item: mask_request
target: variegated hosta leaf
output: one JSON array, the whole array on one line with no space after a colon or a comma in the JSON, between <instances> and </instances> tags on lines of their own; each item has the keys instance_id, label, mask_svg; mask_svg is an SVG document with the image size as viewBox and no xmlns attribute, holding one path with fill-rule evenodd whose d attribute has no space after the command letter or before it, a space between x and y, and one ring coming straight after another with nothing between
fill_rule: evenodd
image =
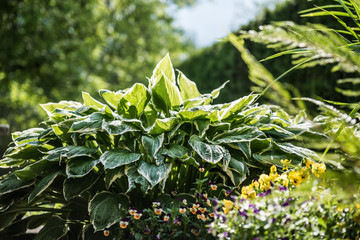
<instances>
[{"instance_id":1,"label":"variegated hosta leaf","mask_svg":"<svg viewBox=\"0 0 360 240\"><path fill-rule=\"evenodd\" d=\"M100 158L100 162L104 165L105 169L112 169L135 162L139 160L141 156L141 154L133 153L127 151L123 149L112 149L103 153Z\"/></svg>"},{"instance_id":2,"label":"variegated hosta leaf","mask_svg":"<svg viewBox=\"0 0 360 240\"><path fill-rule=\"evenodd\" d=\"M167 178L171 170L171 164L169 163L164 163L163 165L157 166L155 164L151 164L144 161L139 165L138 171L151 185L153 187L166 178Z\"/></svg>"},{"instance_id":3,"label":"variegated hosta leaf","mask_svg":"<svg viewBox=\"0 0 360 240\"><path fill-rule=\"evenodd\" d=\"M117 180L117 179L122 177L125 173L124 166L123 166L112 169L108 169L106 170L105 179L105 185L107 189L109 189L112 183Z\"/></svg>"},{"instance_id":4,"label":"variegated hosta leaf","mask_svg":"<svg viewBox=\"0 0 360 240\"><path fill-rule=\"evenodd\" d=\"M69 145L71 146L62 147L54 149L45 153L46 154L48 155L43 158L49 161L60 161L63 159L70 159L80 157L90 157L98 151L98 149L96 148L90 148L83 146L73 146Z\"/></svg>"},{"instance_id":5,"label":"variegated hosta leaf","mask_svg":"<svg viewBox=\"0 0 360 240\"><path fill-rule=\"evenodd\" d=\"M141 141L143 147L147 154L150 159L153 159L161 147L162 147L164 139L164 134L161 134L156 137L142 136Z\"/></svg>"},{"instance_id":6,"label":"variegated hosta leaf","mask_svg":"<svg viewBox=\"0 0 360 240\"><path fill-rule=\"evenodd\" d=\"M128 189L126 192L126 193L131 191L138 185L144 194L150 189L150 185L146 178L140 174L139 173L136 166L126 166L125 169L125 175L127 176L128 180Z\"/></svg>"},{"instance_id":7,"label":"variegated hosta leaf","mask_svg":"<svg viewBox=\"0 0 360 240\"><path fill-rule=\"evenodd\" d=\"M49 219L45 225L37 234L34 239L35 240L48 240L52 239L55 240L59 239L66 234L68 230L67 231L66 221L57 216L55 216L50 219Z\"/></svg>"},{"instance_id":8,"label":"variegated hosta leaf","mask_svg":"<svg viewBox=\"0 0 360 240\"><path fill-rule=\"evenodd\" d=\"M97 131L101 129L102 123L104 119L108 119L108 116L100 112L95 112L90 115L86 117L82 118L75 122L73 124L71 127L70 132L80 132L78 133L86 132Z\"/></svg>"},{"instance_id":9,"label":"variegated hosta leaf","mask_svg":"<svg viewBox=\"0 0 360 240\"><path fill-rule=\"evenodd\" d=\"M181 97L183 101L187 100L188 99L192 99L201 96L200 92L199 92L195 83L187 78L182 72L178 71L178 76L177 80L180 90Z\"/></svg>"},{"instance_id":10,"label":"variegated hosta leaf","mask_svg":"<svg viewBox=\"0 0 360 240\"><path fill-rule=\"evenodd\" d=\"M37 183L34 189L31 193L28 198L28 202L30 203L33 199L39 195L44 191L50 186L57 176L63 174L63 170L57 170L53 171L48 174Z\"/></svg>"},{"instance_id":11,"label":"variegated hosta leaf","mask_svg":"<svg viewBox=\"0 0 360 240\"><path fill-rule=\"evenodd\" d=\"M48 170L57 165L55 162L51 162L47 160L40 160L21 169L17 170L14 172L16 176L20 179L24 181L28 181L35 178L40 175L44 173L44 171Z\"/></svg>"},{"instance_id":12,"label":"variegated hosta leaf","mask_svg":"<svg viewBox=\"0 0 360 240\"><path fill-rule=\"evenodd\" d=\"M92 173L91 173L79 178L68 178L64 181L63 186L63 194L65 199L68 200L72 198L76 197L85 191L89 189L92 185L96 183L96 182L99 177L99 175Z\"/></svg>"},{"instance_id":13,"label":"variegated hosta leaf","mask_svg":"<svg viewBox=\"0 0 360 240\"><path fill-rule=\"evenodd\" d=\"M128 210L129 204L128 198L122 194L118 194L116 195L110 192L105 191L98 193L90 200L88 208L91 223L93 224L95 231L102 230L109 227L122 218L126 216Z\"/></svg>"},{"instance_id":14,"label":"variegated hosta leaf","mask_svg":"<svg viewBox=\"0 0 360 240\"><path fill-rule=\"evenodd\" d=\"M106 122L108 121L103 121L102 126L102 128L106 130L109 134L114 135L122 135L128 132L136 132L141 130L133 124L129 123L119 120L113 120L115 121Z\"/></svg>"},{"instance_id":15,"label":"variegated hosta leaf","mask_svg":"<svg viewBox=\"0 0 360 240\"><path fill-rule=\"evenodd\" d=\"M161 154L165 155L173 159L181 159L187 156L189 149L181 145L176 144L172 144L167 148L162 148L161 150Z\"/></svg>"},{"instance_id":16,"label":"variegated hosta leaf","mask_svg":"<svg viewBox=\"0 0 360 240\"><path fill-rule=\"evenodd\" d=\"M210 163L216 164L217 163L222 159L224 155L223 152L225 151L222 147L218 145L210 144L203 142L203 140L196 135L192 135L189 140L189 144L198 155L204 160Z\"/></svg>"},{"instance_id":17,"label":"variegated hosta leaf","mask_svg":"<svg viewBox=\"0 0 360 240\"><path fill-rule=\"evenodd\" d=\"M99 162L99 160L88 157L81 157L77 158L74 158L69 160L66 165L66 173L69 178L74 177L81 177L89 173Z\"/></svg>"},{"instance_id":18,"label":"variegated hosta leaf","mask_svg":"<svg viewBox=\"0 0 360 240\"><path fill-rule=\"evenodd\" d=\"M257 129L256 127L249 126L246 126L234 129L233 129L217 135L217 136L213 138L213 141L218 144L224 143L245 142L251 141L257 138L265 137L265 134Z\"/></svg>"},{"instance_id":19,"label":"variegated hosta leaf","mask_svg":"<svg viewBox=\"0 0 360 240\"><path fill-rule=\"evenodd\" d=\"M10 173L10 174L3 178L0 183L0 195L2 195L13 191L27 187L32 185L35 181L33 178L32 181L25 181L18 178L17 177L14 173Z\"/></svg>"},{"instance_id":20,"label":"variegated hosta leaf","mask_svg":"<svg viewBox=\"0 0 360 240\"><path fill-rule=\"evenodd\" d=\"M250 105L251 103L255 101L258 96L259 95L257 95L253 94L249 95L234 101L230 103L231 104L220 112L220 120L223 120L238 112L243 108L246 106Z\"/></svg>"},{"instance_id":21,"label":"variegated hosta leaf","mask_svg":"<svg viewBox=\"0 0 360 240\"><path fill-rule=\"evenodd\" d=\"M118 105L118 113L126 118L137 118L144 110L146 105L150 99L150 96L146 87L142 84L136 83L129 89L124 93Z\"/></svg>"},{"instance_id":22,"label":"variegated hosta leaf","mask_svg":"<svg viewBox=\"0 0 360 240\"><path fill-rule=\"evenodd\" d=\"M103 89L99 91L100 96L104 99L106 103L114 109L117 110L118 105L120 100L123 95L124 94L120 91L115 92Z\"/></svg>"},{"instance_id":23,"label":"variegated hosta leaf","mask_svg":"<svg viewBox=\"0 0 360 240\"><path fill-rule=\"evenodd\" d=\"M152 98L153 104L154 102L155 107L163 111L165 114L169 114L169 110L174 110L178 108L182 102L179 90L175 83L170 80L164 75L159 75L157 78L156 82L151 89Z\"/></svg>"}]
</instances>

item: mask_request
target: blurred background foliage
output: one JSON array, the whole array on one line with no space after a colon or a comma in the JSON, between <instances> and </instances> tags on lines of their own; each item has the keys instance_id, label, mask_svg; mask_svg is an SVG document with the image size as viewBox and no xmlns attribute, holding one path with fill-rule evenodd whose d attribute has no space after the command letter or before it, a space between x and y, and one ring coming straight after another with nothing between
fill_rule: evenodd
<instances>
[{"instance_id":1,"label":"blurred background foliage","mask_svg":"<svg viewBox=\"0 0 360 240\"><path fill-rule=\"evenodd\" d=\"M172 25L173 18L165 11L169 4L177 4L181 6L193 4L193 0L180 1L142 0L109 0L99 1L95 0L65 1L52 0L48 1L36 0L6 0L0 2L0 79L1 83L0 94L0 123L9 123L12 131L37 126L39 121L45 117L39 107L39 103L64 99L78 100L79 92L86 91L94 94L101 88L116 90L130 86L135 82L147 82L146 76L151 74L153 67L167 52L171 52L173 59L178 61L192 51L193 47L190 41L183 37L183 32Z\"/></svg>"},{"instance_id":2,"label":"blurred background foliage","mask_svg":"<svg viewBox=\"0 0 360 240\"><path fill-rule=\"evenodd\" d=\"M225 80L231 80L228 88L224 89L224 94L217 100L222 101L231 101L252 91L251 86L255 85L248 79L248 68L238 51L230 42L220 42L201 50L194 54L188 59L182 63L179 67L184 73L197 83L200 90L207 93L211 88L211 83L219 84ZM325 66L316 66L305 71L294 71L288 74L281 81L283 87L291 92L295 95L314 97L318 96L324 99L339 101L354 101L354 99L339 93L335 90L336 80L349 77L353 75L342 72L331 72L333 66L330 64ZM311 18L300 16L299 12L306 9L313 8L315 4L321 6L332 2L328 0L316 0L312 1L302 0L289 0L280 4L273 10L266 9L254 20L239 29L243 31L253 30L257 31L262 26L278 21L292 21L297 24L316 23L324 24L330 28L338 29L342 27L337 21L328 16L322 16ZM262 63L275 78L285 72L292 67L291 56L283 56L273 61L266 61ZM261 60L266 58L277 52L268 48L263 44L246 41L245 46L256 59Z\"/></svg>"}]
</instances>

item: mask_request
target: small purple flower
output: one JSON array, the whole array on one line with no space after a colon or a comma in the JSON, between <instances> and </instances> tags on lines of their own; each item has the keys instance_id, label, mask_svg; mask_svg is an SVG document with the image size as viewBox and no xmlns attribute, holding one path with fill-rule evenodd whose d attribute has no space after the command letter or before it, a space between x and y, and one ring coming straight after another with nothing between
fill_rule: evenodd
<instances>
[{"instance_id":1,"label":"small purple flower","mask_svg":"<svg viewBox=\"0 0 360 240\"><path fill-rule=\"evenodd\" d=\"M272 218L272 223L276 222L277 218Z\"/></svg>"},{"instance_id":2,"label":"small purple flower","mask_svg":"<svg viewBox=\"0 0 360 240\"><path fill-rule=\"evenodd\" d=\"M216 198L212 198L212 204L214 207L218 205L218 200Z\"/></svg>"},{"instance_id":3,"label":"small purple flower","mask_svg":"<svg viewBox=\"0 0 360 240\"><path fill-rule=\"evenodd\" d=\"M144 234L148 235L149 233L150 235L151 230L149 228L145 227L144 230Z\"/></svg>"},{"instance_id":4,"label":"small purple flower","mask_svg":"<svg viewBox=\"0 0 360 240\"><path fill-rule=\"evenodd\" d=\"M232 190L228 189L225 191L225 196L226 196L230 195L231 191Z\"/></svg>"},{"instance_id":5,"label":"small purple flower","mask_svg":"<svg viewBox=\"0 0 360 240\"><path fill-rule=\"evenodd\" d=\"M284 223L284 225L288 223L289 222L291 222L291 218L289 217L287 217Z\"/></svg>"},{"instance_id":6,"label":"small purple flower","mask_svg":"<svg viewBox=\"0 0 360 240\"><path fill-rule=\"evenodd\" d=\"M287 201L286 201L280 205L283 207L285 207L290 205L291 204Z\"/></svg>"},{"instance_id":7,"label":"small purple flower","mask_svg":"<svg viewBox=\"0 0 360 240\"><path fill-rule=\"evenodd\" d=\"M246 210L242 211L239 210L239 214L243 217L245 217L246 220L248 217L247 212L246 214Z\"/></svg>"},{"instance_id":8,"label":"small purple flower","mask_svg":"<svg viewBox=\"0 0 360 240\"><path fill-rule=\"evenodd\" d=\"M228 237L229 235L227 231L224 232L224 237Z\"/></svg>"},{"instance_id":9,"label":"small purple flower","mask_svg":"<svg viewBox=\"0 0 360 240\"><path fill-rule=\"evenodd\" d=\"M288 188L284 186L279 186L279 190L282 191L286 191Z\"/></svg>"},{"instance_id":10,"label":"small purple flower","mask_svg":"<svg viewBox=\"0 0 360 240\"><path fill-rule=\"evenodd\" d=\"M158 234L157 233L156 238L158 240L160 239L160 235Z\"/></svg>"},{"instance_id":11,"label":"small purple flower","mask_svg":"<svg viewBox=\"0 0 360 240\"><path fill-rule=\"evenodd\" d=\"M274 182L272 181L270 181L271 187L274 187Z\"/></svg>"},{"instance_id":12,"label":"small purple flower","mask_svg":"<svg viewBox=\"0 0 360 240\"><path fill-rule=\"evenodd\" d=\"M202 195L200 193L196 193L195 198L200 198Z\"/></svg>"},{"instance_id":13,"label":"small purple flower","mask_svg":"<svg viewBox=\"0 0 360 240\"><path fill-rule=\"evenodd\" d=\"M232 202L236 202L237 199L236 196L232 195L231 194L230 198Z\"/></svg>"},{"instance_id":14,"label":"small purple flower","mask_svg":"<svg viewBox=\"0 0 360 240\"><path fill-rule=\"evenodd\" d=\"M254 238L251 240L262 240L259 238Z\"/></svg>"},{"instance_id":15,"label":"small purple flower","mask_svg":"<svg viewBox=\"0 0 360 240\"><path fill-rule=\"evenodd\" d=\"M259 213L259 209L255 207L254 208L253 212L256 214Z\"/></svg>"}]
</instances>

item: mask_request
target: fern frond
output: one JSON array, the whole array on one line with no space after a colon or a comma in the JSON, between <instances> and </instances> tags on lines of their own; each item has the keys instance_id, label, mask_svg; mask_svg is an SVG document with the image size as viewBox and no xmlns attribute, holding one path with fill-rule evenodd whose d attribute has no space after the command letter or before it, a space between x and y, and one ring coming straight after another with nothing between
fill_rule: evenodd
<instances>
[{"instance_id":1,"label":"fern frond","mask_svg":"<svg viewBox=\"0 0 360 240\"><path fill-rule=\"evenodd\" d=\"M313 59L300 67L302 68L309 67L316 65L320 65L335 64L333 71L340 70L347 72L353 72L360 73L360 55L356 52L352 51L354 48L359 49L356 45L349 47L350 42L333 30L319 24L298 25L292 22L276 22L271 25L261 27L259 32L254 31L242 32L242 37L260 43L264 44L268 47L282 52L267 58L269 59L283 55L290 54L293 58L293 64L297 64L311 58Z\"/></svg>"}]
</instances>

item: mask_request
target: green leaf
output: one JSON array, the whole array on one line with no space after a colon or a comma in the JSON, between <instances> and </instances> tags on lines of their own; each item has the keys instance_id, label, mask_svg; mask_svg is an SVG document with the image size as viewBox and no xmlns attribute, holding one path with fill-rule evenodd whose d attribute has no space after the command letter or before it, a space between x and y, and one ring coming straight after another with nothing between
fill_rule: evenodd
<instances>
[{"instance_id":1,"label":"green leaf","mask_svg":"<svg viewBox=\"0 0 360 240\"><path fill-rule=\"evenodd\" d=\"M98 193L93 197L89 203L88 210L90 216L90 220L94 227L95 231L102 230L109 227L115 223L120 219L126 216L129 206L129 202L126 196L120 194L116 195L106 191Z\"/></svg>"},{"instance_id":2,"label":"green leaf","mask_svg":"<svg viewBox=\"0 0 360 240\"><path fill-rule=\"evenodd\" d=\"M79 195L90 188L96 182L99 177L99 175L91 173L90 173L80 178L69 178L64 181L63 186L63 194L65 199L68 200L75 197Z\"/></svg>"},{"instance_id":3,"label":"green leaf","mask_svg":"<svg viewBox=\"0 0 360 240\"><path fill-rule=\"evenodd\" d=\"M80 120L76 122L73 123L69 132L86 132L97 131L101 129L102 124L103 120L107 118L105 115L99 112L95 112L90 115L84 118L80 118Z\"/></svg>"},{"instance_id":4,"label":"green leaf","mask_svg":"<svg viewBox=\"0 0 360 240\"><path fill-rule=\"evenodd\" d=\"M181 97L183 101L190 99L196 98L201 96L200 92L199 92L195 83L187 78L181 71L178 71L178 76L177 80L180 90Z\"/></svg>"},{"instance_id":5,"label":"green leaf","mask_svg":"<svg viewBox=\"0 0 360 240\"><path fill-rule=\"evenodd\" d=\"M227 145L233 148L241 151L247 159L251 158L251 154L250 141L246 141L248 142L238 142L230 143Z\"/></svg>"},{"instance_id":6,"label":"green leaf","mask_svg":"<svg viewBox=\"0 0 360 240\"><path fill-rule=\"evenodd\" d=\"M156 77L160 75L165 75L174 85L175 83L175 74L171 61L169 53L167 53L165 57L158 63L153 72L153 74L150 80L150 89L155 83L156 85Z\"/></svg>"},{"instance_id":7,"label":"green leaf","mask_svg":"<svg viewBox=\"0 0 360 240\"><path fill-rule=\"evenodd\" d=\"M124 94L119 91L115 92L103 89L99 91L100 96L104 99L106 103L114 109L117 110L118 105L123 95Z\"/></svg>"},{"instance_id":8,"label":"green leaf","mask_svg":"<svg viewBox=\"0 0 360 240\"><path fill-rule=\"evenodd\" d=\"M296 135L293 133L287 130L286 129L274 124L267 124L265 125L259 126L258 128L266 134L268 135L275 136L279 138L286 139L290 139L295 137Z\"/></svg>"},{"instance_id":9,"label":"green leaf","mask_svg":"<svg viewBox=\"0 0 360 240\"><path fill-rule=\"evenodd\" d=\"M84 103L85 107L86 106L94 107L95 109L99 109L99 110L105 107L105 105L96 100L90 96L90 94L86 92L82 92L82 96Z\"/></svg>"},{"instance_id":10,"label":"green leaf","mask_svg":"<svg viewBox=\"0 0 360 240\"><path fill-rule=\"evenodd\" d=\"M251 141L256 138L265 137L265 134L257 129L256 127L248 126L244 126L246 127L242 127L230 130L218 135L213 138L213 141L218 144L224 143L245 142Z\"/></svg>"},{"instance_id":11,"label":"green leaf","mask_svg":"<svg viewBox=\"0 0 360 240\"><path fill-rule=\"evenodd\" d=\"M79 158L74 158L67 162L66 167L66 173L68 177L68 178L81 177L82 177L89 173L99 162L99 160L88 157L77 157Z\"/></svg>"},{"instance_id":12,"label":"green leaf","mask_svg":"<svg viewBox=\"0 0 360 240\"><path fill-rule=\"evenodd\" d=\"M136 166L131 166L129 165L125 167L125 173L128 179L128 190L125 192L127 193L136 188L136 184L137 184L141 187L140 188L144 194L150 189L150 185L146 178L142 176L142 175L138 173L137 168Z\"/></svg>"},{"instance_id":13,"label":"green leaf","mask_svg":"<svg viewBox=\"0 0 360 240\"><path fill-rule=\"evenodd\" d=\"M99 160L103 164L105 169L112 169L135 162L139 160L142 154L132 153L122 149L112 149L107 151L102 154Z\"/></svg>"},{"instance_id":14,"label":"green leaf","mask_svg":"<svg viewBox=\"0 0 360 240\"><path fill-rule=\"evenodd\" d=\"M158 135L167 131L169 131L173 129L175 124L177 123L177 119L175 118L165 118L163 119L156 119L155 123L148 129L147 130L149 134L154 135Z\"/></svg>"},{"instance_id":15,"label":"green leaf","mask_svg":"<svg viewBox=\"0 0 360 240\"><path fill-rule=\"evenodd\" d=\"M236 171L234 171L230 168L226 171L225 172L228 178L224 178L224 184L227 186L231 186L229 182L228 184L228 180L230 180L232 185L235 187L239 187L239 186L246 178L246 174L242 174Z\"/></svg>"},{"instance_id":16,"label":"green leaf","mask_svg":"<svg viewBox=\"0 0 360 240\"><path fill-rule=\"evenodd\" d=\"M229 164L230 168L231 168L239 173L244 176L249 173L248 167L247 167L246 163L242 160L238 160L234 158L231 158L231 160Z\"/></svg>"},{"instance_id":17,"label":"green leaf","mask_svg":"<svg viewBox=\"0 0 360 240\"><path fill-rule=\"evenodd\" d=\"M57 148L47 152L46 154L49 154L43 158L49 161L60 161L63 159L70 159L80 157L90 157L98 151L98 149L96 148L90 148L82 146L77 146L69 145L69 146Z\"/></svg>"},{"instance_id":18,"label":"green leaf","mask_svg":"<svg viewBox=\"0 0 360 240\"><path fill-rule=\"evenodd\" d=\"M60 175L64 172L61 170L55 170L46 175L45 177L41 179L34 189L30 194L28 198L28 203L29 203L35 198L49 187L58 175Z\"/></svg>"},{"instance_id":19,"label":"green leaf","mask_svg":"<svg viewBox=\"0 0 360 240\"><path fill-rule=\"evenodd\" d=\"M199 133L199 136L202 137L203 137L207 130L209 129L210 125L210 121L208 120L195 120L194 122L195 126Z\"/></svg>"},{"instance_id":20,"label":"green leaf","mask_svg":"<svg viewBox=\"0 0 360 240\"><path fill-rule=\"evenodd\" d=\"M150 159L153 159L158 151L162 147L164 139L164 134L161 134L156 137L142 136L141 141L143 147L147 154Z\"/></svg>"},{"instance_id":21,"label":"green leaf","mask_svg":"<svg viewBox=\"0 0 360 240\"><path fill-rule=\"evenodd\" d=\"M318 159L318 157L316 153L306 148L299 147L294 145L290 143L280 143L274 142L275 147L276 146L284 152L298 156L301 158L306 158L310 157L314 159Z\"/></svg>"},{"instance_id":22,"label":"green leaf","mask_svg":"<svg viewBox=\"0 0 360 240\"><path fill-rule=\"evenodd\" d=\"M0 195L15 191L16 190L24 188L32 185L36 181L24 181L18 178L17 177L14 173L10 173L10 174L3 178L0 182Z\"/></svg>"},{"instance_id":23,"label":"green leaf","mask_svg":"<svg viewBox=\"0 0 360 240\"><path fill-rule=\"evenodd\" d=\"M136 83L131 88L126 91L120 100L118 107L118 113L123 116L127 118L136 118L144 111L145 107L150 99L150 96L148 92L146 87L142 84Z\"/></svg>"},{"instance_id":24,"label":"green leaf","mask_svg":"<svg viewBox=\"0 0 360 240\"><path fill-rule=\"evenodd\" d=\"M191 121L197 119L205 119L205 117L209 114L205 111L200 109L200 110L195 107L187 110L182 110L177 114L185 121Z\"/></svg>"},{"instance_id":25,"label":"green leaf","mask_svg":"<svg viewBox=\"0 0 360 240\"><path fill-rule=\"evenodd\" d=\"M5 154L5 156L9 158L15 159L32 160L30 159L36 160L42 157L43 153L42 155L42 152L50 151L49 150L54 148L54 146L47 144L43 144L39 142L38 143L37 145L27 145L23 147L18 148L13 152Z\"/></svg>"},{"instance_id":26,"label":"green leaf","mask_svg":"<svg viewBox=\"0 0 360 240\"><path fill-rule=\"evenodd\" d=\"M203 142L201 138L200 138L196 135L192 135L189 140L189 144L198 155L204 160L211 163L215 164L219 162L223 157L223 152L225 151L221 146L217 145L210 144Z\"/></svg>"},{"instance_id":27,"label":"green leaf","mask_svg":"<svg viewBox=\"0 0 360 240\"><path fill-rule=\"evenodd\" d=\"M229 117L234 114L238 113L243 108L250 105L251 103L255 101L258 96L259 95L254 94L250 94L252 95L249 95L234 101L230 103L230 104L227 108L223 109L220 113L220 120L223 120Z\"/></svg>"},{"instance_id":28,"label":"green leaf","mask_svg":"<svg viewBox=\"0 0 360 240\"><path fill-rule=\"evenodd\" d=\"M181 145L176 144L172 144L167 148L165 148L161 149L161 154L168 156L173 159L182 159L186 157L189 151L187 148Z\"/></svg>"},{"instance_id":29,"label":"green leaf","mask_svg":"<svg viewBox=\"0 0 360 240\"><path fill-rule=\"evenodd\" d=\"M156 166L155 164L151 164L144 161L139 165L138 171L151 185L153 187L166 178L169 174L171 170L171 164L167 163L162 164L164 165Z\"/></svg>"},{"instance_id":30,"label":"green leaf","mask_svg":"<svg viewBox=\"0 0 360 240\"><path fill-rule=\"evenodd\" d=\"M44 104L40 104L40 105L45 111L49 117L52 117L55 109L60 109L75 110L81 107L82 105L82 104L77 102L71 101L62 101L58 103L52 103L52 102Z\"/></svg>"},{"instance_id":31,"label":"green leaf","mask_svg":"<svg viewBox=\"0 0 360 240\"><path fill-rule=\"evenodd\" d=\"M215 89L211 92L211 94L213 98L214 99L215 99L219 96L220 92L226 85L229 81L229 80L227 81L220 86L219 88Z\"/></svg>"},{"instance_id":32,"label":"green leaf","mask_svg":"<svg viewBox=\"0 0 360 240\"><path fill-rule=\"evenodd\" d=\"M35 178L40 175L42 175L46 170L51 169L57 164L44 159L36 162L14 172L17 177L24 181L28 181Z\"/></svg>"},{"instance_id":33,"label":"green leaf","mask_svg":"<svg viewBox=\"0 0 360 240\"><path fill-rule=\"evenodd\" d=\"M43 228L39 231L39 233L35 236L34 240L55 240L59 239L67 233L67 230L66 221L57 216L53 216L55 217L50 218Z\"/></svg>"},{"instance_id":34,"label":"green leaf","mask_svg":"<svg viewBox=\"0 0 360 240\"><path fill-rule=\"evenodd\" d=\"M152 100L154 104L158 109L162 110L165 114L169 115L169 110L176 110L179 106L181 103L181 96L179 90L175 84L175 83L171 82L167 77L163 75L159 75L158 79L151 89L152 96Z\"/></svg>"},{"instance_id":35,"label":"green leaf","mask_svg":"<svg viewBox=\"0 0 360 240\"><path fill-rule=\"evenodd\" d=\"M104 121L103 120L102 127L102 128L112 135L122 135L125 133L129 132L133 132L140 131L140 129L133 124L124 122L124 121L119 120L115 120L110 122Z\"/></svg>"},{"instance_id":36,"label":"green leaf","mask_svg":"<svg viewBox=\"0 0 360 240\"><path fill-rule=\"evenodd\" d=\"M106 170L105 179L105 185L107 189L109 189L112 183L119 178L120 178L125 174L123 165L122 167L118 167L113 169L108 169Z\"/></svg>"}]
</instances>

